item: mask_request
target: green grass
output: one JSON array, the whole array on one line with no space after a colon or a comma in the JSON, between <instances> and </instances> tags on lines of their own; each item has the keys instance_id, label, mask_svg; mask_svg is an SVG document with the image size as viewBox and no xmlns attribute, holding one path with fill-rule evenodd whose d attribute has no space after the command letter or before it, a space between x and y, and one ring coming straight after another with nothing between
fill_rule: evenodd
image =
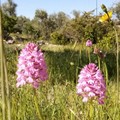
<instances>
[{"instance_id":1,"label":"green grass","mask_svg":"<svg viewBox=\"0 0 120 120\"><path fill-rule=\"evenodd\" d=\"M82 46L76 46L76 49L72 46L60 46L46 45L41 47L41 48L44 52L46 62L48 67L49 79L41 85L37 91L37 96L39 107L43 116L44 120L119 120L120 118L120 98L118 98L118 91L116 88L117 84L116 83L116 65L115 63L116 59L116 55L113 53L108 53L104 61L106 62L108 70L108 75L109 79L107 87L107 97L105 101L105 104L101 106L96 102L92 105L93 112L91 117L90 107L89 103L84 103L82 102L82 98L76 94L76 86L78 78L78 75L80 71L84 66L85 65L89 63L89 60L87 54L87 48ZM12 45L7 45L6 48L7 62L9 79L10 91L10 97L12 120L39 120L37 114L36 108L35 107L33 91L32 87L28 85L20 88L16 88L16 77L17 77L15 73L17 69L16 67L18 54L19 54L16 50L16 46ZM93 54L91 49L91 62L95 62L98 65L97 56ZM103 71L104 75L105 76L106 76L105 72L105 68L103 63L101 60L101 70ZM0 112L0 119L2 119L2 112ZM1 100L0 103L0 111L2 111L1 106Z\"/></svg>"}]
</instances>

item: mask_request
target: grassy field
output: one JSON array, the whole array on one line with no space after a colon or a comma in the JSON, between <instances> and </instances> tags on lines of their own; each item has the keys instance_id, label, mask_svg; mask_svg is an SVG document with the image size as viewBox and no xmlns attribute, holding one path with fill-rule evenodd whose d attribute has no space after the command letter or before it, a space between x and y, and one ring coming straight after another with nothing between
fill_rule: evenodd
<instances>
[{"instance_id":1,"label":"grassy field","mask_svg":"<svg viewBox=\"0 0 120 120\"><path fill-rule=\"evenodd\" d=\"M97 55L93 54L93 48L90 49L83 45L74 46L70 45L69 46L51 45L45 45L41 47L41 48L44 53L46 62L48 67L48 71L49 77L47 81L42 84L37 91L37 100L39 105L39 109L41 112L43 120L120 120L120 98L117 86L116 79L116 54L108 50L106 56L103 60L98 59ZM39 120L37 112L35 105L34 97L34 93L32 87L28 85L20 88L16 88L16 79L17 61L19 53L18 50L20 46L16 48L16 45L7 45L6 48L8 74L10 90L11 116L12 120ZM96 102L93 104L87 103L83 103L81 97L76 94L76 87L80 71L85 65L89 63L89 62L93 62L100 66L105 78L107 86L107 94L106 92L107 97L104 105L100 105ZM2 103L0 100L0 111L2 111ZM0 119L2 119L2 112L0 112ZM89 57L89 52L90 54L90 60Z\"/></svg>"}]
</instances>

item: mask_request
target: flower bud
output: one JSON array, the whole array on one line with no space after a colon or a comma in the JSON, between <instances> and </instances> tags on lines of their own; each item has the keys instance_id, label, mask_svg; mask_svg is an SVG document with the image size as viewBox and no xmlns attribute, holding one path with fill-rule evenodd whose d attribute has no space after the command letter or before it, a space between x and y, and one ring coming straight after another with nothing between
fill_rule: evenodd
<instances>
[{"instance_id":1,"label":"flower bud","mask_svg":"<svg viewBox=\"0 0 120 120\"><path fill-rule=\"evenodd\" d=\"M105 5L103 4L102 3L101 7L104 12L107 13L107 9Z\"/></svg>"}]
</instances>

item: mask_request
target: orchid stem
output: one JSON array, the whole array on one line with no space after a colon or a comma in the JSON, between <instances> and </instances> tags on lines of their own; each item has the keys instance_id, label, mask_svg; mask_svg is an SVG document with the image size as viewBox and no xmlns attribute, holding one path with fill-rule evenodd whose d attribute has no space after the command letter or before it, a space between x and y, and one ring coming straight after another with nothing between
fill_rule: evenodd
<instances>
[{"instance_id":1,"label":"orchid stem","mask_svg":"<svg viewBox=\"0 0 120 120\"><path fill-rule=\"evenodd\" d=\"M104 61L105 72L106 84L108 87L108 71L106 62Z\"/></svg>"},{"instance_id":2,"label":"orchid stem","mask_svg":"<svg viewBox=\"0 0 120 120\"><path fill-rule=\"evenodd\" d=\"M91 62L90 52L90 48L88 51L89 63Z\"/></svg>"}]
</instances>

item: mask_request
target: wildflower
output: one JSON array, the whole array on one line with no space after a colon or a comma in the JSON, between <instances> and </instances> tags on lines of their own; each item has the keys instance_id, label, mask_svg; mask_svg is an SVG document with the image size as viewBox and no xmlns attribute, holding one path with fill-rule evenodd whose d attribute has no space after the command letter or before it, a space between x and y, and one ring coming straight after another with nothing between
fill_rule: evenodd
<instances>
[{"instance_id":1,"label":"wildflower","mask_svg":"<svg viewBox=\"0 0 120 120\"><path fill-rule=\"evenodd\" d=\"M16 73L18 75L17 80L17 87L22 86L26 84L33 84L31 85L35 88L38 88L40 83L48 78L47 72L47 68L44 58L42 51L38 49L37 45L33 43L28 43L24 49L22 49L22 50L19 57L18 62L18 69Z\"/></svg>"},{"instance_id":2,"label":"wildflower","mask_svg":"<svg viewBox=\"0 0 120 120\"><path fill-rule=\"evenodd\" d=\"M86 45L87 46L89 47L92 46L92 41L91 40L87 40Z\"/></svg>"},{"instance_id":3,"label":"wildflower","mask_svg":"<svg viewBox=\"0 0 120 120\"><path fill-rule=\"evenodd\" d=\"M100 22L104 22L110 20L110 19L112 16L112 11L110 11L106 13L99 19Z\"/></svg>"},{"instance_id":4,"label":"wildflower","mask_svg":"<svg viewBox=\"0 0 120 120\"><path fill-rule=\"evenodd\" d=\"M98 100L99 104L104 104L105 93L106 91L106 87L105 83L104 78L99 68L93 63L90 63L84 67L81 71L79 77L77 87L76 85L77 90L77 94L82 96L83 100L83 102L87 102L89 100Z\"/></svg>"}]
</instances>

